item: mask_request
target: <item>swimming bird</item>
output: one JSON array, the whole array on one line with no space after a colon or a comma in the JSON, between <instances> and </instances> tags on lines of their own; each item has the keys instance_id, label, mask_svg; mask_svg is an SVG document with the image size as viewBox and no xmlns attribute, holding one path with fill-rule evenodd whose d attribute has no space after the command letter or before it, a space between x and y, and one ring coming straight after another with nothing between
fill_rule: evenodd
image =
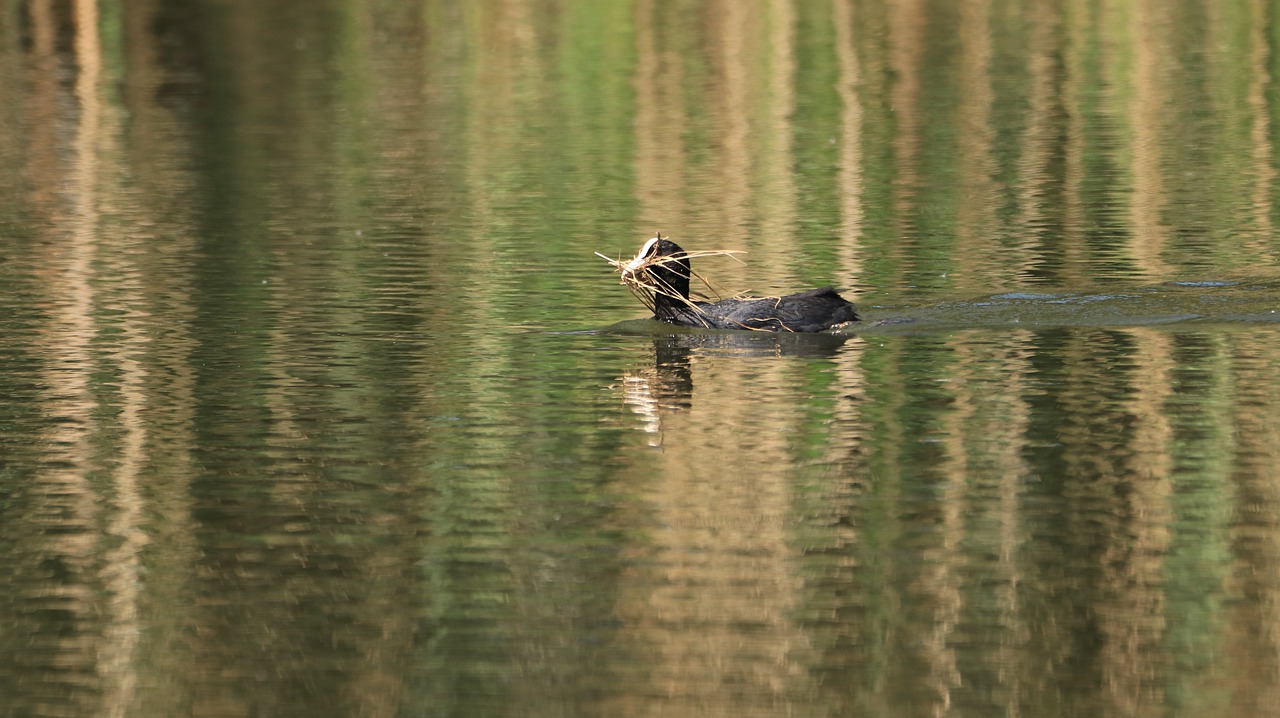
<instances>
[{"instance_id":1,"label":"swimming bird","mask_svg":"<svg viewBox=\"0 0 1280 718\"><path fill-rule=\"evenodd\" d=\"M690 299L691 255L674 242L659 233L644 244L635 258L625 263L613 262L622 270L622 281L634 290L653 311L655 319L669 323L695 327L783 332L816 333L858 320L855 307L830 286L780 297L738 297L712 302ZM725 252L707 252L699 254L719 254Z\"/></svg>"}]
</instances>

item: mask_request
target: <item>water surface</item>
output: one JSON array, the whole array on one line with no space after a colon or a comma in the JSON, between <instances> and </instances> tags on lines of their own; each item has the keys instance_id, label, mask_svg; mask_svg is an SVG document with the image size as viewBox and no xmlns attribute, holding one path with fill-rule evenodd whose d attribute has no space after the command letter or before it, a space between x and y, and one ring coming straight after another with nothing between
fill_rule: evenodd
<instances>
[{"instance_id":1,"label":"water surface","mask_svg":"<svg viewBox=\"0 0 1280 718\"><path fill-rule=\"evenodd\" d=\"M220 2L0 2L0 258L0 576L0 713L7 715L253 716L522 715L940 715L1131 716L1280 715L1280 369L1276 85L1280 19L1272 3L785 2ZM651 322L594 252L624 257L659 229L691 249L745 249L743 264L721 257L698 265L726 293L775 294L832 282L858 300L866 325L842 337L684 331Z\"/></svg>"}]
</instances>

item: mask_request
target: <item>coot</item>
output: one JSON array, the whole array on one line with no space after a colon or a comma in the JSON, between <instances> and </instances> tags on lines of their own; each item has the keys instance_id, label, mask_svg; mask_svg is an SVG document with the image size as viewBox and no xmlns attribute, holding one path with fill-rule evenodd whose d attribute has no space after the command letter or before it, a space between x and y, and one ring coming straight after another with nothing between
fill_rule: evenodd
<instances>
[{"instance_id":1,"label":"coot","mask_svg":"<svg viewBox=\"0 0 1280 718\"><path fill-rule=\"evenodd\" d=\"M781 297L750 298L740 297L711 302L690 300L690 278L692 274L689 256L680 246L659 234L645 243L636 257L625 264L620 263L623 282L643 293L657 320L693 327L812 333L821 332L858 319L854 306L830 286Z\"/></svg>"}]
</instances>

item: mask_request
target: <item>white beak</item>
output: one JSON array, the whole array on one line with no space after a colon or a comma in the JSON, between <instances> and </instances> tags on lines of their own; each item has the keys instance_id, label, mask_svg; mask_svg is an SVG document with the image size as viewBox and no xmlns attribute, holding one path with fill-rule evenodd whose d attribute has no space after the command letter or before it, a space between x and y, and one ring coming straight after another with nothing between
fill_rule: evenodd
<instances>
[{"instance_id":1,"label":"white beak","mask_svg":"<svg viewBox=\"0 0 1280 718\"><path fill-rule=\"evenodd\" d=\"M649 254L659 240L658 236L648 240L642 247L637 256L624 266L622 273L623 277L633 274L637 271L645 266Z\"/></svg>"}]
</instances>

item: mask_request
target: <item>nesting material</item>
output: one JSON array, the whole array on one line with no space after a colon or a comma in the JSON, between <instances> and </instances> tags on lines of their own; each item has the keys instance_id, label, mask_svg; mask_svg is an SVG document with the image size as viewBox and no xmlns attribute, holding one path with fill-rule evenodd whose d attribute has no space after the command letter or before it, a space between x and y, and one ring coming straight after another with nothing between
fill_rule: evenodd
<instances>
[{"instance_id":1,"label":"nesting material","mask_svg":"<svg viewBox=\"0 0 1280 718\"><path fill-rule=\"evenodd\" d=\"M652 312L656 312L655 297L660 294L684 304L694 311L701 313L703 309L694 302L694 297L687 298L652 273L652 269L685 259L693 259L712 256L728 256L740 262L736 255L745 254L744 250L709 250L683 251L674 255L646 257L650 244L663 239L660 233L642 247L637 256L628 260L616 260L598 252L594 253L609 263L620 272L622 284ZM697 293L697 299L708 301L718 301L723 298L707 278L692 269L690 275L703 285L710 294Z\"/></svg>"}]
</instances>

